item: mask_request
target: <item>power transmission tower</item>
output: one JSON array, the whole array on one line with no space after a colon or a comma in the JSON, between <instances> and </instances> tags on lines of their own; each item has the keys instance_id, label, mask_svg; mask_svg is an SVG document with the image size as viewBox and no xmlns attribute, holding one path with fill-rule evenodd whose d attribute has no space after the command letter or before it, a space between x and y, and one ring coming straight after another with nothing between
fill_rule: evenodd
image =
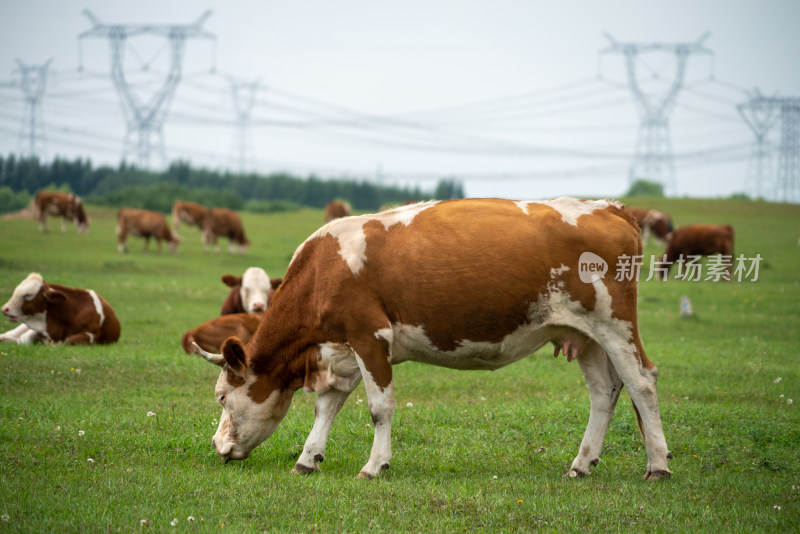
<instances>
[{"instance_id":1,"label":"power transmission tower","mask_svg":"<svg viewBox=\"0 0 800 534\"><path fill-rule=\"evenodd\" d=\"M776 107L769 102L755 89L755 95L749 101L737 105L737 110L745 122L753 132L756 138L751 151L750 160L748 165L746 189L756 198L764 196L772 180L772 152L768 137L769 131L780 116Z\"/></svg>"},{"instance_id":2,"label":"power transmission tower","mask_svg":"<svg viewBox=\"0 0 800 534\"><path fill-rule=\"evenodd\" d=\"M701 53L713 53L701 43L710 36L708 32L692 43L622 43L615 40L608 33L604 33L610 42L609 46L601 51L601 54L612 53L622 54L625 60L627 74L628 86L632 93L640 115L640 123L634 159L629 171L629 180L632 182L639 177L645 177L657 179L663 183L669 194L676 194L677 190L669 118L683 84L687 61L690 55ZM641 55L650 52L665 52L675 55L675 73L669 88L662 97L647 95L640 84L638 73L638 61Z\"/></svg>"},{"instance_id":3,"label":"power transmission tower","mask_svg":"<svg viewBox=\"0 0 800 534\"><path fill-rule=\"evenodd\" d=\"M250 125L250 120L260 86L260 78L250 83L236 82L231 76L229 78L237 121L237 125L234 143L240 173L244 174L248 169L252 170L255 165L255 157Z\"/></svg>"},{"instance_id":4,"label":"power transmission tower","mask_svg":"<svg viewBox=\"0 0 800 534\"><path fill-rule=\"evenodd\" d=\"M755 96L748 101L737 106L740 113L745 121L749 125L756 135L756 143L764 145L768 142L766 138L772 126L778 119L781 123L780 132L780 140L778 146L778 161L777 178L773 186L773 198L790 202L800 201L800 97L764 97L757 90Z\"/></svg>"},{"instance_id":5,"label":"power transmission tower","mask_svg":"<svg viewBox=\"0 0 800 534\"><path fill-rule=\"evenodd\" d=\"M43 159L46 155L44 151L44 144L43 121L41 115L41 105L46 87L48 69L52 59L41 65L36 66L24 64L21 60L17 59L18 69L21 75L20 87L23 92L25 100L25 110L20 131L20 146L27 144L27 148L19 151L31 157L38 156ZM41 139L41 147L36 143Z\"/></svg>"},{"instance_id":6,"label":"power transmission tower","mask_svg":"<svg viewBox=\"0 0 800 534\"><path fill-rule=\"evenodd\" d=\"M152 136L158 137L158 150L163 164L166 162L166 152L164 147L163 128L170 103L182 76L182 63L186 39L203 37L215 40L216 36L202 29L202 25L212 12L207 10L194 24L182 25L126 24L103 24L88 10L82 11L92 22L93 28L79 35L79 44L86 37L104 37L110 40L112 65L111 76L120 99L127 124L127 129L123 150L123 160L129 154L135 154L137 163L144 168L150 167ZM125 76L124 63L124 53L127 39L142 35L161 36L168 39L171 51L169 71L161 88L153 94L148 101L141 101L134 93Z\"/></svg>"}]
</instances>

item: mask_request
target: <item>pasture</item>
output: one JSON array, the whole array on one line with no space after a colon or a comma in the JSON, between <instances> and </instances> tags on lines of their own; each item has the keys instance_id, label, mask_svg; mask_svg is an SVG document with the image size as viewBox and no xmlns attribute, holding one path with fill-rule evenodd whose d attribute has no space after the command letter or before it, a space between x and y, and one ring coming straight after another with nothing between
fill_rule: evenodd
<instances>
[{"instance_id":1,"label":"pasture","mask_svg":"<svg viewBox=\"0 0 800 534\"><path fill-rule=\"evenodd\" d=\"M550 345L526 359L495 372L465 372L408 363L395 367L396 398L391 469L372 482L355 478L369 454L373 431L362 384L350 397L335 422L321 471L308 477L289 474L313 422L314 396L298 392L286 418L273 436L244 461L223 464L210 444L221 411L212 394L219 369L180 349L181 333L217 315L228 288L219 281L223 273L241 274L248 266L261 266L272 276L282 276L296 246L324 221L320 209L270 215L242 214L251 246L246 256L223 254L203 254L199 230L182 227L179 254L142 255L142 239L130 238L128 255L116 254L114 210L89 206L90 234L77 235L72 225L64 236L53 219L50 234L40 234L31 219L0 220L0 300L6 301L17 284L33 270L49 281L93 289L112 304L123 326L118 345L85 347L0 345L0 530L9 532L252 531L330 532L335 531L630 531L789 532L800 526L800 293L800 206L729 200L641 199L633 203L668 211L678 226L694 222L733 224L736 234L735 254L763 257L757 282L649 281L640 283L640 327L646 351L659 368L659 399L674 477L659 483L644 483L645 451L627 394L623 391L599 464L586 479L563 477L577 451L589 414L589 397L576 362L553 358ZM680 296L690 296L697 317L679 317ZM661 246L651 242L645 254L661 253Z\"/></svg>"}]
</instances>

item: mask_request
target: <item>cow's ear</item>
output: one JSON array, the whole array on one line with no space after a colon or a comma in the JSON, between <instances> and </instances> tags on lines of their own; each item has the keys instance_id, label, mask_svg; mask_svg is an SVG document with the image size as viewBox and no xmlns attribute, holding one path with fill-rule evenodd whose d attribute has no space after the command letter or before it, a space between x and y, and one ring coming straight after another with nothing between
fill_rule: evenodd
<instances>
[{"instance_id":1,"label":"cow's ear","mask_svg":"<svg viewBox=\"0 0 800 534\"><path fill-rule=\"evenodd\" d=\"M277 290L282 283L283 282L283 278L271 278L270 281L271 287L276 290Z\"/></svg>"},{"instance_id":2,"label":"cow's ear","mask_svg":"<svg viewBox=\"0 0 800 534\"><path fill-rule=\"evenodd\" d=\"M241 378L244 378L246 365L246 358L244 350L240 340L236 337L230 337L222 344L222 354L228 367L228 370Z\"/></svg>"},{"instance_id":3,"label":"cow's ear","mask_svg":"<svg viewBox=\"0 0 800 534\"><path fill-rule=\"evenodd\" d=\"M61 292L50 287L46 288L43 293L45 298L48 302L56 304L57 303L62 303L66 300L66 296Z\"/></svg>"},{"instance_id":4,"label":"cow's ear","mask_svg":"<svg viewBox=\"0 0 800 534\"><path fill-rule=\"evenodd\" d=\"M241 284L242 280L241 276L237 277L230 274L224 274L221 278L222 282L226 284L226 285L230 287L234 287Z\"/></svg>"}]
</instances>

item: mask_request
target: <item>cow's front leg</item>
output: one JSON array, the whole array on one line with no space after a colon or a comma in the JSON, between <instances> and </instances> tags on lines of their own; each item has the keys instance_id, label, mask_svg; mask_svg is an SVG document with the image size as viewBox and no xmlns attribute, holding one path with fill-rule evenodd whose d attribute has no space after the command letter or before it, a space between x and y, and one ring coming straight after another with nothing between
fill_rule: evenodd
<instances>
[{"instance_id":1,"label":"cow's front leg","mask_svg":"<svg viewBox=\"0 0 800 534\"><path fill-rule=\"evenodd\" d=\"M578 454L572 463L569 473L572 477L589 475L590 466L597 465L599 457L622 386L622 382L617 374L604 350L596 343L590 342L579 355L578 361L588 389L590 394L590 415L586 430Z\"/></svg>"},{"instance_id":2,"label":"cow's front leg","mask_svg":"<svg viewBox=\"0 0 800 534\"><path fill-rule=\"evenodd\" d=\"M392 372L389 349L391 340L373 336L357 344L351 343L363 378L367 397L374 428L374 438L370 458L359 473L358 478L372 478L376 476L383 470L388 469L391 458L391 426L395 403L393 389Z\"/></svg>"},{"instance_id":3,"label":"cow's front leg","mask_svg":"<svg viewBox=\"0 0 800 534\"><path fill-rule=\"evenodd\" d=\"M302 453L291 472L297 474L304 474L314 472L319 468L318 464L322 462L327 442L333 421L343 405L350 392L330 389L318 395L315 405L315 420L314 425L304 445Z\"/></svg>"},{"instance_id":4,"label":"cow's front leg","mask_svg":"<svg viewBox=\"0 0 800 534\"><path fill-rule=\"evenodd\" d=\"M19 344L32 344L38 336L38 332L31 329L24 322L15 328L0 335L0 341L7 342L11 342Z\"/></svg>"}]
</instances>

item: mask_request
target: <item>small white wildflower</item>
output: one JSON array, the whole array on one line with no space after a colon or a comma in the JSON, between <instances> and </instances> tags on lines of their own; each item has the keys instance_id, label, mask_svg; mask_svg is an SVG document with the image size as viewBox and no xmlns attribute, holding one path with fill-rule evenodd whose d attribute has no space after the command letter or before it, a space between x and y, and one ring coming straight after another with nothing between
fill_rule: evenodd
<instances>
[{"instance_id":1,"label":"small white wildflower","mask_svg":"<svg viewBox=\"0 0 800 534\"><path fill-rule=\"evenodd\" d=\"M143 519L139 521L142 526L148 526L150 525L150 521L147 519Z\"/></svg>"},{"instance_id":2,"label":"small white wildflower","mask_svg":"<svg viewBox=\"0 0 800 534\"><path fill-rule=\"evenodd\" d=\"M152 417L156 416L156 413L151 411L148 411L146 415L148 416L146 417Z\"/></svg>"},{"instance_id":3,"label":"small white wildflower","mask_svg":"<svg viewBox=\"0 0 800 534\"><path fill-rule=\"evenodd\" d=\"M777 384L781 382L782 381L782 377L779 377L774 380L773 379L773 383Z\"/></svg>"},{"instance_id":4,"label":"small white wildflower","mask_svg":"<svg viewBox=\"0 0 800 534\"><path fill-rule=\"evenodd\" d=\"M406 406L406 407L410 408L414 406L413 405L411 402L408 402Z\"/></svg>"},{"instance_id":5,"label":"small white wildflower","mask_svg":"<svg viewBox=\"0 0 800 534\"><path fill-rule=\"evenodd\" d=\"M7 514L2 514L2 516L0 516L0 519L4 522L9 522L10 520L10 516Z\"/></svg>"},{"instance_id":6,"label":"small white wildflower","mask_svg":"<svg viewBox=\"0 0 800 534\"><path fill-rule=\"evenodd\" d=\"M192 516L188 516L187 519L188 522L194 522L195 520L196 519Z\"/></svg>"},{"instance_id":7,"label":"small white wildflower","mask_svg":"<svg viewBox=\"0 0 800 534\"><path fill-rule=\"evenodd\" d=\"M87 461L89 464L94 464L95 462L95 460L91 458L88 458Z\"/></svg>"},{"instance_id":8,"label":"small white wildflower","mask_svg":"<svg viewBox=\"0 0 800 534\"><path fill-rule=\"evenodd\" d=\"M60 425L57 425L55 428L56 431L60 431L61 427L60 429Z\"/></svg>"},{"instance_id":9,"label":"small white wildflower","mask_svg":"<svg viewBox=\"0 0 800 534\"><path fill-rule=\"evenodd\" d=\"M76 368L75 371L76 374L81 374L81 368Z\"/></svg>"},{"instance_id":10,"label":"small white wildflower","mask_svg":"<svg viewBox=\"0 0 800 534\"><path fill-rule=\"evenodd\" d=\"M497 480L498 479L497 475L494 475L493 478L493 480Z\"/></svg>"},{"instance_id":11,"label":"small white wildflower","mask_svg":"<svg viewBox=\"0 0 800 534\"><path fill-rule=\"evenodd\" d=\"M791 400L793 399L787 399L787 404L790 405L791 405L793 401Z\"/></svg>"},{"instance_id":12,"label":"small white wildflower","mask_svg":"<svg viewBox=\"0 0 800 534\"><path fill-rule=\"evenodd\" d=\"M84 436L85 432L83 430L79 430L78 433L79 436Z\"/></svg>"},{"instance_id":13,"label":"small white wildflower","mask_svg":"<svg viewBox=\"0 0 800 534\"><path fill-rule=\"evenodd\" d=\"M170 525L174 527L177 526L178 522L178 520L179 519L175 518L170 522Z\"/></svg>"},{"instance_id":14,"label":"small white wildflower","mask_svg":"<svg viewBox=\"0 0 800 534\"><path fill-rule=\"evenodd\" d=\"M482 396L480 398L481 401L486 401L487 399L486 397Z\"/></svg>"},{"instance_id":15,"label":"small white wildflower","mask_svg":"<svg viewBox=\"0 0 800 534\"><path fill-rule=\"evenodd\" d=\"M777 505L774 505L774 509L777 509L775 510L779 511L781 510L781 506Z\"/></svg>"}]
</instances>

